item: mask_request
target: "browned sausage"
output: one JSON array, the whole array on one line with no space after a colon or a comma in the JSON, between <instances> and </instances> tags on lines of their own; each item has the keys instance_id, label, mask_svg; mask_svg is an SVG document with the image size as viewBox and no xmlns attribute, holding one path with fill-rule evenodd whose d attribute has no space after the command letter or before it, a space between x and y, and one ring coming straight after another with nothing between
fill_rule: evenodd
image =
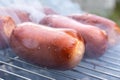
<instances>
[{"instance_id":1,"label":"browned sausage","mask_svg":"<svg viewBox=\"0 0 120 80\"><path fill-rule=\"evenodd\" d=\"M57 14L54 10L48 7L43 7L42 9L40 8L33 8L33 10L30 10L30 11L26 9L23 9L19 8L21 9L17 8L10 8L6 7L8 8L4 7L0 7L0 12L1 10L0 15L1 16L8 16L12 17L12 19L16 22L14 23L19 24L25 22L33 22L37 23L37 20L42 18L43 15L56 14ZM39 18L38 16L39 14Z\"/></svg>"},{"instance_id":2,"label":"browned sausage","mask_svg":"<svg viewBox=\"0 0 120 80\"><path fill-rule=\"evenodd\" d=\"M92 14L88 14L87 13L83 14L74 14L67 16L81 23L95 26L100 28L106 31L108 35L109 45L112 46L112 45L117 43L120 39L120 29L117 24L113 21L103 17Z\"/></svg>"},{"instance_id":3,"label":"browned sausage","mask_svg":"<svg viewBox=\"0 0 120 80\"><path fill-rule=\"evenodd\" d=\"M104 54L105 51L107 47L107 43L108 41L107 37L106 32L96 27L88 25L86 25L79 23L78 22L74 20L63 16L57 15L49 15L47 16L46 16L41 20L40 24L42 24L57 28L62 28L60 27L65 28L70 28L74 29L78 32L78 36L82 37L79 35L83 34L82 35L86 43L86 47L85 54L87 57L95 58L99 57Z\"/></svg>"},{"instance_id":4,"label":"browned sausage","mask_svg":"<svg viewBox=\"0 0 120 80\"><path fill-rule=\"evenodd\" d=\"M38 25L31 23L24 23L19 25L18 26L18 27L14 29L14 30L11 36L10 43L13 50L16 54L22 58L39 66L56 69L65 70L70 69L74 67L79 63L82 58L84 51L84 42L82 38L82 37L78 39L76 32L77 31L75 31L71 29L58 29L47 27L42 25Z\"/></svg>"},{"instance_id":5,"label":"browned sausage","mask_svg":"<svg viewBox=\"0 0 120 80\"><path fill-rule=\"evenodd\" d=\"M54 11L54 10L49 7L45 7L44 6L43 11L46 15L54 14L58 14L58 13Z\"/></svg>"},{"instance_id":6,"label":"browned sausage","mask_svg":"<svg viewBox=\"0 0 120 80\"><path fill-rule=\"evenodd\" d=\"M0 12L1 10L0 15L1 16L10 16L15 22L17 24L24 22L28 22L32 20L29 18L29 13L28 13L25 11L17 9L10 8L0 7Z\"/></svg>"},{"instance_id":7,"label":"browned sausage","mask_svg":"<svg viewBox=\"0 0 120 80\"><path fill-rule=\"evenodd\" d=\"M14 9L14 10L16 14L20 20L21 23L26 22L31 22L31 20L29 16L29 13L25 11L17 9Z\"/></svg>"},{"instance_id":8,"label":"browned sausage","mask_svg":"<svg viewBox=\"0 0 120 80\"><path fill-rule=\"evenodd\" d=\"M2 49L8 47L9 43L9 39L13 29L15 28L15 24L14 21L9 17L7 16L3 17L5 16L1 17L0 18L0 49Z\"/></svg>"}]
</instances>

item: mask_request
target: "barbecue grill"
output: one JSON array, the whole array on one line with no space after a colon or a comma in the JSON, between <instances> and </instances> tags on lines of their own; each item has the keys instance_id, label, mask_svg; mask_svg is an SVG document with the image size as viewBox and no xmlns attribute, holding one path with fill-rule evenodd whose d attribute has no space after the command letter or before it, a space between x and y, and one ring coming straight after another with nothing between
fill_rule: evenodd
<instances>
[{"instance_id":1,"label":"barbecue grill","mask_svg":"<svg viewBox=\"0 0 120 80\"><path fill-rule=\"evenodd\" d=\"M0 80L120 80L120 48L120 44L118 44L108 49L105 54L101 57L97 59L91 59L83 58L81 62L74 68L70 70L65 71L51 70L49 69L36 66L21 59L16 55L14 54L10 48L4 50L0 50ZM0 5L5 6L9 4L7 3L13 4L11 0L11 2L3 2L6 0L0 0ZM68 12L65 10L70 10L68 9L64 10L65 9L61 9L62 6L60 6L60 9L65 11ZM76 11L78 10L71 9L71 11ZM22 1L26 1L28 0L24 0ZM34 2L33 0L32 4ZM41 0L44 1L46 0ZM75 9L77 9L76 7Z\"/></svg>"},{"instance_id":2,"label":"barbecue grill","mask_svg":"<svg viewBox=\"0 0 120 80\"><path fill-rule=\"evenodd\" d=\"M105 54L101 57L97 59L90 59L84 58L81 62L80 64L79 64L74 68L70 70L65 71L51 70L46 68L42 68L29 63L24 61L14 54L13 53L11 49L1 50L0 53L0 80L120 80L120 48L120 44L117 45L107 50Z\"/></svg>"}]
</instances>

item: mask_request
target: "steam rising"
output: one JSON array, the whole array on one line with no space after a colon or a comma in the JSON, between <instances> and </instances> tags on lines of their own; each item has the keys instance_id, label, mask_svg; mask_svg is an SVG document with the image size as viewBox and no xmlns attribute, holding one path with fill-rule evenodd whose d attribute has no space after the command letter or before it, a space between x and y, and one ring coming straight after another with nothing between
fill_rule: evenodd
<instances>
[{"instance_id":1,"label":"steam rising","mask_svg":"<svg viewBox=\"0 0 120 80\"><path fill-rule=\"evenodd\" d=\"M1 7L5 7L13 9L18 9L24 11L28 13L30 18L32 21L32 22L39 23L39 22L45 15L43 11L43 8L46 7L46 6L51 8L57 12L63 15L64 15L76 12L76 13L80 13L83 11L81 11L79 6L78 5L74 3L69 0L65 0L63 4L63 1L64 0L56 0L58 1L50 0L33 0L35 1L31 0L11 0L7 1L3 0L0 0L0 5ZM2 11L0 15L2 14L2 16L4 12L5 15L8 15L12 17L14 19L15 17L16 22L19 23L20 23L20 21L18 17L17 17L15 13L10 12L10 13L12 14L8 14L9 12L3 11ZM60 4L61 2L62 4Z\"/></svg>"},{"instance_id":2,"label":"steam rising","mask_svg":"<svg viewBox=\"0 0 120 80\"><path fill-rule=\"evenodd\" d=\"M109 43L109 45L107 46L111 47L117 45L115 44L119 44L120 38L120 31L117 31L113 29L112 29L108 31ZM120 30L120 28L116 28L119 30Z\"/></svg>"},{"instance_id":3,"label":"steam rising","mask_svg":"<svg viewBox=\"0 0 120 80\"><path fill-rule=\"evenodd\" d=\"M58 1L50 0L33 0L35 1L31 0L10 0L6 1L4 0L0 0L0 16L9 16L14 20L16 24L19 24L23 22L29 22L39 23L39 22L46 14L44 13L44 9L47 5L47 7L51 7L52 9L57 11L61 14L65 14L63 13L69 14L76 11L79 12L81 12L79 7L78 5L73 3L69 0L64 1L64 4L61 4L61 6L58 6L60 5L58 4L63 2L63 0L56 0ZM5 39L5 43L8 44L8 40L5 37L5 34L3 29L3 33L0 32L1 35L3 39ZM25 21L22 21L20 18L22 14L25 16L22 16L22 19L24 20L26 18L30 18L25 20ZM69 2L69 6L65 4L68 4ZM23 12L23 13L20 13L20 11ZM3 45L1 42L0 45ZM7 25L9 25L8 23Z\"/></svg>"},{"instance_id":4,"label":"steam rising","mask_svg":"<svg viewBox=\"0 0 120 80\"><path fill-rule=\"evenodd\" d=\"M82 13L82 12L78 6L78 5L73 3L69 0L64 1L64 4L61 4L59 7L59 3L62 3L62 0L56 0L58 1L50 0L33 0L35 1L31 0L11 0L7 1L3 0L0 0L0 17L1 15L4 16L11 16L14 20L16 24L18 24L22 22L19 18L17 14L16 15L15 10L18 10L26 12L28 15L28 16L32 22L36 23L40 23L39 22L46 14L44 12L44 7L47 6L58 12L59 14L63 15L67 15L73 13ZM107 30L109 37L108 35L109 39L109 46L116 44L118 41L119 43L120 37L120 29L119 32L116 32L116 30L112 29L108 30ZM67 5L66 7L66 4L69 4L69 6ZM71 11L68 11L69 10Z\"/></svg>"},{"instance_id":5,"label":"steam rising","mask_svg":"<svg viewBox=\"0 0 120 80\"><path fill-rule=\"evenodd\" d=\"M18 17L14 11L13 11L11 10L15 9L21 10L27 12L29 14L29 18L33 21L31 22L35 22L38 23L39 22L41 18L45 16L45 13L44 15L42 8L43 10L43 7L39 1L38 0L34 1L26 0L9 0L7 3L5 0L1 0L0 2L2 3L1 6L7 8L12 9L8 11L12 11L10 12L9 12L6 10L5 12L4 8L0 15L4 15L2 14L7 15L8 15L12 17L14 19L16 19L14 20L18 23L20 23L20 21Z\"/></svg>"}]
</instances>

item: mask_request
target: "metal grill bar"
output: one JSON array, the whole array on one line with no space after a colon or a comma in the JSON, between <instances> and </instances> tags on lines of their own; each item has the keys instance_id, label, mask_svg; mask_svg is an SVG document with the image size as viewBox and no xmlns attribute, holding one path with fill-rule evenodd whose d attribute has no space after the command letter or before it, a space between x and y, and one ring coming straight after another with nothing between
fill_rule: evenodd
<instances>
[{"instance_id":1,"label":"metal grill bar","mask_svg":"<svg viewBox=\"0 0 120 80\"><path fill-rule=\"evenodd\" d=\"M106 59L105 57L102 57L98 59L97 60L107 63L111 63L109 64L120 66L120 64L107 60Z\"/></svg>"},{"instance_id":2,"label":"metal grill bar","mask_svg":"<svg viewBox=\"0 0 120 80\"><path fill-rule=\"evenodd\" d=\"M99 65L98 63L100 63L97 59L96 61L85 60L84 58L83 62L88 63L88 64L94 65L94 66L99 66L107 69L113 70L118 72L120 72L120 69L117 69L117 68L111 67L106 65ZM102 63L102 62L101 63Z\"/></svg>"},{"instance_id":3,"label":"metal grill bar","mask_svg":"<svg viewBox=\"0 0 120 80\"><path fill-rule=\"evenodd\" d=\"M120 52L119 49L114 49L107 51L110 52L114 52L114 54L120 55L120 54L117 54Z\"/></svg>"},{"instance_id":4,"label":"metal grill bar","mask_svg":"<svg viewBox=\"0 0 120 80\"><path fill-rule=\"evenodd\" d=\"M5 65L13 67L27 72L40 76L46 78L50 80L55 80L55 79L41 74L39 74L35 72L33 72L29 70L16 66L2 61L0 61L0 63L1 63Z\"/></svg>"},{"instance_id":5,"label":"metal grill bar","mask_svg":"<svg viewBox=\"0 0 120 80\"><path fill-rule=\"evenodd\" d=\"M120 59L117 57L120 57L120 56L116 55L117 56L110 55L112 54L106 55L106 53L103 57L111 58L111 59L115 60L120 61Z\"/></svg>"},{"instance_id":6,"label":"metal grill bar","mask_svg":"<svg viewBox=\"0 0 120 80\"><path fill-rule=\"evenodd\" d=\"M0 78L0 80L5 80L1 78Z\"/></svg>"},{"instance_id":7,"label":"metal grill bar","mask_svg":"<svg viewBox=\"0 0 120 80\"><path fill-rule=\"evenodd\" d=\"M12 58L10 57L11 60L21 62L19 63L23 63L34 67L40 69L47 70L48 72L48 70L46 68L42 68L31 64L26 62L16 58L20 58L18 57ZM49 71L49 72L53 73L54 74L60 74L58 75L63 76L73 80L76 80L76 78L71 77L61 72L57 73L56 71Z\"/></svg>"},{"instance_id":8,"label":"metal grill bar","mask_svg":"<svg viewBox=\"0 0 120 80\"><path fill-rule=\"evenodd\" d=\"M41 67L36 66L29 63L28 63L21 60L17 59L18 57L15 58L9 58L13 60L15 60L33 66L33 67L36 67L41 69L44 69L44 68L40 68ZM94 77L94 78L100 79L100 80L104 80L104 78L101 78L98 76L91 74L88 73L88 76ZM71 79L76 80L76 78L72 78L72 77L68 76L66 74L63 73L58 75L64 76ZM55 74L58 74L56 71L49 71ZM106 78L105 80L107 80ZM85 74L86 75L86 73ZM45 69L46 70L46 69ZM78 72L78 71L77 72ZM60 72L59 72L60 73ZM79 73L80 73L80 72Z\"/></svg>"},{"instance_id":9,"label":"metal grill bar","mask_svg":"<svg viewBox=\"0 0 120 80\"><path fill-rule=\"evenodd\" d=\"M82 71L79 71L75 69L70 70L72 71L84 74L97 79L102 80L109 80L102 77L97 76L93 74Z\"/></svg>"},{"instance_id":10,"label":"metal grill bar","mask_svg":"<svg viewBox=\"0 0 120 80\"><path fill-rule=\"evenodd\" d=\"M120 44L114 46L108 50L109 53L113 52L115 54L120 55L118 54L120 51Z\"/></svg>"},{"instance_id":11,"label":"metal grill bar","mask_svg":"<svg viewBox=\"0 0 120 80\"><path fill-rule=\"evenodd\" d=\"M11 72L6 70L0 69L1 72L4 72L17 77L21 78L25 80L32 80L28 78L17 74Z\"/></svg>"},{"instance_id":12,"label":"metal grill bar","mask_svg":"<svg viewBox=\"0 0 120 80\"><path fill-rule=\"evenodd\" d=\"M114 55L119 56L120 56L120 54L118 54L120 51L114 50L108 50L107 52L112 55L113 55L114 52ZM108 55L108 54L107 53L107 55Z\"/></svg>"},{"instance_id":13,"label":"metal grill bar","mask_svg":"<svg viewBox=\"0 0 120 80\"><path fill-rule=\"evenodd\" d=\"M81 65L77 65L80 67L91 70L97 72L104 74L106 74L117 78L120 79L120 76L114 74L104 71L104 72L100 70L91 68L87 66Z\"/></svg>"},{"instance_id":14,"label":"metal grill bar","mask_svg":"<svg viewBox=\"0 0 120 80\"><path fill-rule=\"evenodd\" d=\"M116 59L115 57L108 56L104 56L101 58L105 58L109 60L109 59L112 60L111 63L113 61L119 65L120 65L120 59Z\"/></svg>"},{"instance_id":15,"label":"metal grill bar","mask_svg":"<svg viewBox=\"0 0 120 80\"><path fill-rule=\"evenodd\" d=\"M103 55L105 56L116 57L114 58L119 59L120 55L119 53L120 51L118 52L117 52L114 50L115 51L109 50Z\"/></svg>"},{"instance_id":16,"label":"metal grill bar","mask_svg":"<svg viewBox=\"0 0 120 80\"><path fill-rule=\"evenodd\" d=\"M63 73L54 71L49 71L55 74L59 74L57 75L63 76L70 79L74 80L78 80L75 78L73 78Z\"/></svg>"},{"instance_id":17,"label":"metal grill bar","mask_svg":"<svg viewBox=\"0 0 120 80\"><path fill-rule=\"evenodd\" d=\"M35 68L42 69L43 70L47 70L48 72L48 70L46 68L42 68L31 64L26 62L16 58L20 58L18 57L13 58L9 57L10 59L10 61L7 62L11 62L11 60L14 61L15 61L29 65L34 67ZM75 78L73 78L63 73L59 72L60 77L61 76L63 76L70 79L75 80L77 79ZM58 74L56 71L49 71L50 72L54 74Z\"/></svg>"},{"instance_id":18,"label":"metal grill bar","mask_svg":"<svg viewBox=\"0 0 120 80\"><path fill-rule=\"evenodd\" d=\"M110 77L116 80L116 79L119 80L120 78L119 74L116 74L120 72L120 58L119 60L120 55L118 54L120 51L118 51L118 50L120 47L120 46L116 46L118 47L113 50L108 50L105 55L104 54L101 58L97 59L83 59L81 63L82 64L80 64L75 68L71 70L69 70L70 72L78 74L83 74L83 76L85 75L91 78L97 79L100 80L110 80L109 77ZM14 57L6 56L2 54L2 55L0 54L3 57L0 57L0 58L4 58L3 59L3 60L1 59L0 61L0 65L4 65L9 66L14 69L14 68L19 69L22 71L26 72L30 74L36 75L50 80L55 80L55 78L58 79L57 77L52 78L52 77L49 77L49 75L45 75L40 73L41 72L33 71L35 70L30 71L29 68L25 67L25 66L29 66L34 69L38 69L38 71L44 70L49 72L52 73L53 77L55 74L56 76L60 76L64 78L64 77L69 80L80 80L73 76L71 76L63 71L50 70L45 68L42 68L26 62L20 59L18 58L20 57ZM0 69L1 72L7 73L15 76L16 75L17 77L20 76L24 77L24 74L23 76L12 72L11 70L11 73L8 69L8 71L3 69ZM11 64L11 62L14 63L20 63L18 64ZM23 64L24 66L20 66L19 64ZM105 68L105 71L104 72L100 70L104 70ZM116 73L112 73L112 71L114 72ZM85 66L88 65L90 66ZM27 79L30 80L32 79ZM26 76L25 78L27 78ZM117 52L116 50L117 49ZM114 66L111 66L112 65ZM5 71L2 71L3 70ZM8 72L5 72L6 71Z\"/></svg>"},{"instance_id":19,"label":"metal grill bar","mask_svg":"<svg viewBox=\"0 0 120 80\"><path fill-rule=\"evenodd\" d=\"M104 78L102 78L98 76L89 73L85 73L88 74L88 76L94 77L101 80L103 80ZM21 60L17 59L18 57L15 57L15 58L10 58L11 60L17 60L17 61L21 61ZM26 62L23 61L21 63L25 63L26 64ZM31 64L30 65L35 66ZM65 77L67 77L66 75ZM69 79L70 77L68 77ZM42 69L44 69L42 68ZM8 61L9 62L9 61ZM29 63L28 63L29 64ZM37 67L37 66L36 66ZM40 67L39 67L40 68ZM71 79L72 79L72 78ZM106 80L106 79L105 80Z\"/></svg>"},{"instance_id":20,"label":"metal grill bar","mask_svg":"<svg viewBox=\"0 0 120 80\"><path fill-rule=\"evenodd\" d=\"M37 66L31 64L18 59L17 60L18 57L15 58L9 58L12 60L16 60L23 63L28 64L34 67L36 67L42 69L44 69ZM89 76L102 80L106 80L108 79L102 78L101 77L91 74L87 73L85 73L85 75L88 74L88 76ZM71 78L73 77L67 76L68 75L61 73L63 74L60 74L58 75L64 76L71 79L76 80L76 78ZM55 74L59 74L57 73L55 72L57 71L49 71ZM81 73L78 71L77 71L77 72ZM60 73L60 72L59 71L59 73ZM84 73L84 72L83 71L83 73Z\"/></svg>"}]
</instances>

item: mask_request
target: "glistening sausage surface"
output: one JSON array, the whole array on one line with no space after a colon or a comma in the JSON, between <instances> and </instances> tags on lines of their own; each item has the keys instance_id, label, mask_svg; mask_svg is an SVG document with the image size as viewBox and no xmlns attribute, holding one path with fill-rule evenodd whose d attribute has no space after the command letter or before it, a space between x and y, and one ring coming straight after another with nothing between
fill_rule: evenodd
<instances>
[{"instance_id":1,"label":"glistening sausage surface","mask_svg":"<svg viewBox=\"0 0 120 80\"><path fill-rule=\"evenodd\" d=\"M96 58L99 57L104 54L105 51L107 47L107 44L108 40L106 32L96 27L88 25L85 25L74 20L63 16L57 15L47 15L49 16L45 16L40 22L40 24L43 24L51 27L60 28L69 28L73 29L77 31L79 37L80 36L81 38L81 34L84 39L86 44L85 56L86 55L88 57L92 58Z\"/></svg>"},{"instance_id":2,"label":"glistening sausage surface","mask_svg":"<svg viewBox=\"0 0 120 80\"><path fill-rule=\"evenodd\" d=\"M11 47L16 54L22 58L30 62L39 66L55 69L65 70L70 69L74 67L79 63L83 56L85 48L84 46L84 42L82 38L82 37L79 36L79 39L78 39L76 31L71 29L57 29L48 27L41 25L39 25L31 23L25 23L18 25L18 27L13 30L15 31L13 31L10 39L10 43Z\"/></svg>"},{"instance_id":3,"label":"glistening sausage surface","mask_svg":"<svg viewBox=\"0 0 120 80\"><path fill-rule=\"evenodd\" d=\"M103 30L105 30L108 35L108 39L109 43L108 41L109 47L110 47L118 43L120 39L120 29L117 24L113 21L103 17L92 14L84 13L86 14L72 14L68 16L68 17L73 19L81 23L94 26L97 27L98 27Z\"/></svg>"}]
</instances>

